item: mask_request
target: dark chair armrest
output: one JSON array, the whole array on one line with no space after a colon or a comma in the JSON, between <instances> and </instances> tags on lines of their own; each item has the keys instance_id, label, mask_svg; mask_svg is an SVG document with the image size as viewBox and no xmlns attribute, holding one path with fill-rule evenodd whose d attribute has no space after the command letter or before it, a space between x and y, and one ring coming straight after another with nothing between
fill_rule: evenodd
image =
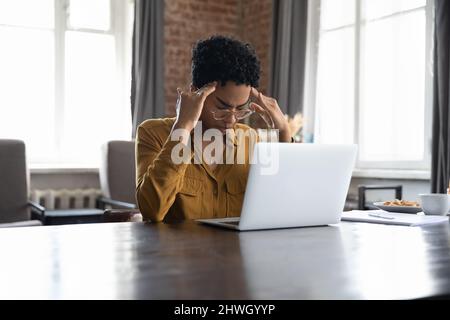
<instances>
[{"instance_id":1,"label":"dark chair armrest","mask_svg":"<svg viewBox=\"0 0 450 320\"><path fill-rule=\"evenodd\" d=\"M45 212L45 207L44 207L37 203L32 201L28 201L28 203L27 203L31 208L32 210L37 212L41 214L44 214Z\"/></svg>"},{"instance_id":2,"label":"dark chair armrest","mask_svg":"<svg viewBox=\"0 0 450 320\"><path fill-rule=\"evenodd\" d=\"M44 207L37 203L32 201L28 201L28 206L30 206L32 212L39 214L40 216L44 216L45 214L45 207Z\"/></svg>"},{"instance_id":3,"label":"dark chair armrest","mask_svg":"<svg viewBox=\"0 0 450 320\"><path fill-rule=\"evenodd\" d=\"M125 209L136 209L136 205L133 203L115 200L105 197L101 196L96 199L96 204L97 208L104 209L106 205L111 205L111 206L120 208Z\"/></svg>"},{"instance_id":4,"label":"dark chair armrest","mask_svg":"<svg viewBox=\"0 0 450 320\"><path fill-rule=\"evenodd\" d=\"M42 222L44 222L45 218L45 207L44 207L37 203L32 201L28 201L27 205L30 207L31 211L31 219L37 219Z\"/></svg>"},{"instance_id":5,"label":"dark chair armrest","mask_svg":"<svg viewBox=\"0 0 450 320\"><path fill-rule=\"evenodd\" d=\"M135 216L140 215L140 213L139 209L130 210L118 209L106 209L103 214L103 221L106 222L123 222L132 221Z\"/></svg>"},{"instance_id":6,"label":"dark chair armrest","mask_svg":"<svg viewBox=\"0 0 450 320\"><path fill-rule=\"evenodd\" d=\"M396 199L397 199L401 200L402 196L402 185L359 185L358 188L358 209L361 210L365 210L367 207L365 203L366 203L366 191L369 190L395 190Z\"/></svg>"}]
</instances>

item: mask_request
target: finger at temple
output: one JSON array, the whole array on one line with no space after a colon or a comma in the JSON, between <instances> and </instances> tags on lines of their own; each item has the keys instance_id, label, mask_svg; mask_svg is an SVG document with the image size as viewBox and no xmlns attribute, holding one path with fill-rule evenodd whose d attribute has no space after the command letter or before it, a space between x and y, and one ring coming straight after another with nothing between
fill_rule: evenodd
<instances>
[{"instance_id":1,"label":"finger at temple","mask_svg":"<svg viewBox=\"0 0 450 320\"><path fill-rule=\"evenodd\" d=\"M258 104L254 102L252 102L251 105L252 106L254 107L255 111L259 113L263 113L267 112L265 108L262 107Z\"/></svg>"}]
</instances>

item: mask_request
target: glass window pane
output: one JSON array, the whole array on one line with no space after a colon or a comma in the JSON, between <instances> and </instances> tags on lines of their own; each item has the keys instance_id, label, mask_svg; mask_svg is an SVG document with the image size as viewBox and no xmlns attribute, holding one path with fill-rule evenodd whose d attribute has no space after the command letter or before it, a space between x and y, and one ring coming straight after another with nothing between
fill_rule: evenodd
<instances>
[{"instance_id":1,"label":"glass window pane","mask_svg":"<svg viewBox=\"0 0 450 320\"><path fill-rule=\"evenodd\" d=\"M416 8L423 7L426 5L426 0L364 0L363 5L363 10L365 18L370 20L395 13Z\"/></svg>"},{"instance_id":2,"label":"glass window pane","mask_svg":"<svg viewBox=\"0 0 450 320\"><path fill-rule=\"evenodd\" d=\"M353 143L354 139L354 28L353 27L325 33L321 37L319 49L317 84L316 110L317 114L316 118L318 122L316 136L316 141L320 143Z\"/></svg>"},{"instance_id":3,"label":"glass window pane","mask_svg":"<svg viewBox=\"0 0 450 320\"><path fill-rule=\"evenodd\" d=\"M362 31L365 45L362 57L364 87L360 117L360 156L362 161L419 161L423 159L424 149L425 60L425 10L405 15L368 23Z\"/></svg>"},{"instance_id":4,"label":"glass window pane","mask_svg":"<svg viewBox=\"0 0 450 320\"><path fill-rule=\"evenodd\" d=\"M114 36L71 31L66 33L66 78L65 91L66 95L63 140L62 152L66 162L98 166L100 158L100 148L103 143L109 140L131 138L130 109L122 103L123 99L121 95L123 91L119 82L118 71L116 67L115 45Z\"/></svg>"},{"instance_id":5,"label":"glass window pane","mask_svg":"<svg viewBox=\"0 0 450 320\"><path fill-rule=\"evenodd\" d=\"M70 0L69 13L69 23L70 27L75 28L84 28L89 29L102 30L106 31L110 29L110 0Z\"/></svg>"},{"instance_id":6,"label":"glass window pane","mask_svg":"<svg viewBox=\"0 0 450 320\"><path fill-rule=\"evenodd\" d=\"M355 0L321 0L321 14L320 25L321 29L329 29L351 24L353 24L355 20Z\"/></svg>"},{"instance_id":7,"label":"glass window pane","mask_svg":"<svg viewBox=\"0 0 450 320\"><path fill-rule=\"evenodd\" d=\"M11 27L0 27L0 42L2 46L0 53L0 137L25 140L29 162L43 162L55 156L54 131L55 124L54 119L54 35L53 31L24 29Z\"/></svg>"},{"instance_id":8,"label":"glass window pane","mask_svg":"<svg viewBox=\"0 0 450 320\"><path fill-rule=\"evenodd\" d=\"M0 0L0 24L6 25L27 26L31 27L52 28L54 27L54 0Z\"/></svg>"}]
</instances>

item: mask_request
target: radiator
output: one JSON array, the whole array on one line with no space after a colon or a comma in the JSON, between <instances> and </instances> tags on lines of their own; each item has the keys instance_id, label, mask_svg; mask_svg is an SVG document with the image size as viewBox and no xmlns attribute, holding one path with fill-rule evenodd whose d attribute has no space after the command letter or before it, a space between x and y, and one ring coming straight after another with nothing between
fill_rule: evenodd
<instances>
[{"instance_id":1,"label":"radiator","mask_svg":"<svg viewBox=\"0 0 450 320\"><path fill-rule=\"evenodd\" d=\"M72 209L91 208L95 208L97 197L101 195L101 191L98 189L45 189L43 190L39 189L31 190L31 200L43 206L48 210L61 209Z\"/></svg>"}]
</instances>

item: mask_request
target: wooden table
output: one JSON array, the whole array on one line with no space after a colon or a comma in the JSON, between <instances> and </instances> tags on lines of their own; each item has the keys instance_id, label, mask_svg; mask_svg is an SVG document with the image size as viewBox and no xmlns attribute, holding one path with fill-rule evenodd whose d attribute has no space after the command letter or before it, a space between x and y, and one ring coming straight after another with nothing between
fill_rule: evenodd
<instances>
[{"instance_id":1,"label":"wooden table","mask_svg":"<svg viewBox=\"0 0 450 320\"><path fill-rule=\"evenodd\" d=\"M408 299L450 294L450 227L447 223L423 227L407 227L343 222L337 226L239 232L200 225L194 222L173 225L134 223L109 223L0 229L0 299L240 299Z\"/></svg>"}]
</instances>

